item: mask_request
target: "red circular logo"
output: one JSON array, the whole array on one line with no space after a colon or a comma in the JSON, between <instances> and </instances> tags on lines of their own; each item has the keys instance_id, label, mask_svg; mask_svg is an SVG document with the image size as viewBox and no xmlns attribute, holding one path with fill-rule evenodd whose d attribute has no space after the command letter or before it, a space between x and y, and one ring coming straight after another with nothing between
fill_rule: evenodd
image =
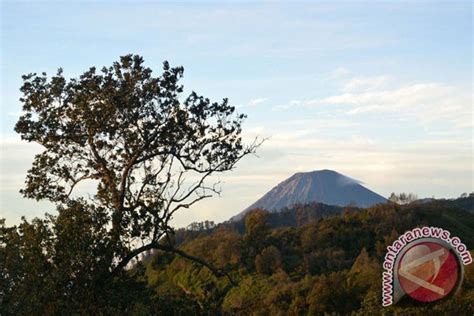
<instances>
[{"instance_id":1,"label":"red circular logo","mask_svg":"<svg viewBox=\"0 0 474 316\"><path fill-rule=\"evenodd\" d=\"M452 250L438 243L428 241L415 244L405 252L399 261L397 269L399 282L404 292L414 299L423 302L432 302L446 297L455 287L458 281L459 275L459 262Z\"/></svg>"}]
</instances>

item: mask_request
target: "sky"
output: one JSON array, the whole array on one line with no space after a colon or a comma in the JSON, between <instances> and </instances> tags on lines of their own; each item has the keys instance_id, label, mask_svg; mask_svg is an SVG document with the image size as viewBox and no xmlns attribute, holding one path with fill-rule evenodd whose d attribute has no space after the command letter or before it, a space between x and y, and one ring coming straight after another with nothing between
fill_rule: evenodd
<instances>
[{"instance_id":1,"label":"sky","mask_svg":"<svg viewBox=\"0 0 474 316\"><path fill-rule=\"evenodd\" d=\"M1 1L0 150L0 217L7 218L7 224L16 224L23 214L29 219L55 210L51 204L24 199L19 193L35 153L41 152L41 147L21 141L12 129L21 112L20 95L21 75L33 72L53 74L61 66L66 77L76 77L91 66L111 65L119 56L131 53L142 55L146 64L159 74L164 59L174 66L183 65L185 70L183 81L186 94L193 90L216 101L226 98L248 117L244 125L244 139L249 141L256 136L268 138L255 156L246 157L235 170L212 179L221 182L222 194L175 215L175 226L183 226L195 221L211 220L221 222L240 212L280 182L297 172L332 169L360 181L367 187L384 196L394 192L412 192L421 197L451 198L474 190L472 83L472 1L287 1L216 1L212 2L108 1Z\"/></svg>"}]
</instances>

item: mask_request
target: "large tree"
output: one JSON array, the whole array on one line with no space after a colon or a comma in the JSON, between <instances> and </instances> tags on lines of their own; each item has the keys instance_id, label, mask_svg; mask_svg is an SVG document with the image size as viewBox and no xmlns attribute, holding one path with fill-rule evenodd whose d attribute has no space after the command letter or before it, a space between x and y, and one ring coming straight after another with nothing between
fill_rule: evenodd
<instances>
[{"instance_id":1,"label":"large tree","mask_svg":"<svg viewBox=\"0 0 474 316\"><path fill-rule=\"evenodd\" d=\"M205 265L216 273L221 272L200 259L189 256L166 241L173 230L170 222L177 211L218 193L220 189L208 179L214 174L232 170L241 158L254 152L259 144L258 139L247 145L242 143L241 132L245 115L237 113L225 98L222 102L214 102L193 92L183 98L183 86L178 83L183 74L183 67L171 67L165 62L161 76L153 77L151 69L144 66L142 56L128 55L122 57L110 67L105 67L98 71L94 66L77 78L66 80L60 68L55 76L31 74L23 76L22 96L23 114L14 128L24 140L42 145L45 151L35 156L32 168L28 171L25 187L22 191L25 197L41 200L48 199L63 209L72 206L100 211L102 249L108 249L108 273L112 276L122 271L135 256L150 249L159 249L174 252ZM79 198L77 187L85 181L96 182L96 189L88 198Z\"/></svg>"}]
</instances>

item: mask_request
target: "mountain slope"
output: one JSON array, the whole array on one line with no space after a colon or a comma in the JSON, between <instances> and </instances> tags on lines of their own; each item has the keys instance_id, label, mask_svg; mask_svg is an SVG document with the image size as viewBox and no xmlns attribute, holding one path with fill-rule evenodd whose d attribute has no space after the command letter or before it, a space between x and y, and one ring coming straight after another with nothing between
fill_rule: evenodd
<instances>
[{"instance_id":1,"label":"mountain slope","mask_svg":"<svg viewBox=\"0 0 474 316\"><path fill-rule=\"evenodd\" d=\"M384 203L388 200L378 194L362 186L359 182L341 174L331 170L322 170L304 173L297 173L279 184L250 206L238 215L234 216L231 220L237 220L243 217L250 209L261 208L274 212L281 210L282 208L289 207L296 204L303 204L313 202L323 203L328 205L345 206L352 204L358 207L365 208L380 203Z\"/></svg>"}]
</instances>

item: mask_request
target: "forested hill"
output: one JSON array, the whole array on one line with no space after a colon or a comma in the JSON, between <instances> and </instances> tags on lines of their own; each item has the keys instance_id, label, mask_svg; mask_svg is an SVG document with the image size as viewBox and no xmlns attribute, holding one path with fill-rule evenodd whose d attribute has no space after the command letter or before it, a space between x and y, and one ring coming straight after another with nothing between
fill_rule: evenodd
<instances>
[{"instance_id":1,"label":"forested hill","mask_svg":"<svg viewBox=\"0 0 474 316\"><path fill-rule=\"evenodd\" d=\"M466 194L466 196L455 199L441 199L432 201L433 203L437 203L450 208L455 208L467 211L471 213L474 213L474 193L471 193L468 197Z\"/></svg>"},{"instance_id":2,"label":"forested hill","mask_svg":"<svg viewBox=\"0 0 474 316\"><path fill-rule=\"evenodd\" d=\"M287 227L294 227L301 226L318 219L330 216L339 215L346 211L350 211L354 212L360 210L356 208L345 208L337 206L332 206L320 203L309 203L307 204L297 204L290 208L285 208L278 212L272 213L268 212L267 216L268 226L270 228ZM208 235L217 230L224 229L234 230L240 234L245 233L245 218L241 218L240 220L224 222L216 225L214 222L205 221L207 222L192 223L185 228L176 229L174 236L174 243L179 244L194 239L200 236Z\"/></svg>"},{"instance_id":3,"label":"forested hill","mask_svg":"<svg viewBox=\"0 0 474 316\"><path fill-rule=\"evenodd\" d=\"M168 303L149 307L164 313L169 312L248 315L253 314L271 315L332 313L345 314L349 313L364 314L381 312L381 265L386 249L400 234L416 226L424 225L437 226L450 230L453 235L459 236L469 249L474 248L474 214L434 201L429 203L400 206L395 204L381 204L368 209L343 210L339 208L332 210L339 215L311 217L321 205L299 206L300 211L288 210L278 215L259 210L252 212L246 217L244 230L240 226L220 225L206 232L199 232L181 245L182 249L191 254L204 259L229 273L235 285L226 278L215 278L208 270L174 255L158 253L141 268L136 268L147 278L149 286L156 291L158 299L166 298ZM460 292L456 297L433 304L421 305L405 299L399 305L385 309L386 312L439 312L460 314L474 312L474 263L465 268L465 281Z\"/></svg>"},{"instance_id":4,"label":"forested hill","mask_svg":"<svg viewBox=\"0 0 474 316\"><path fill-rule=\"evenodd\" d=\"M302 226L316 220L326 217L340 215L346 212L358 212L362 210L356 207L342 207L313 202L305 204L297 204L291 207L285 207L279 212L269 212L267 221L270 228L287 227L295 227ZM186 228L176 230L175 237L175 241L179 244L186 240L194 239L195 237L209 234L215 230L224 228L235 230L242 234L245 230L245 218L238 220L225 222L217 225L212 222L193 223ZM413 202L409 207L418 208L422 204L424 209L437 208L455 209L464 211L474 213L474 196L472 193L470 196L453 199L430 199L428 202L418 201Z\"/></svg>"}]
</instances>

